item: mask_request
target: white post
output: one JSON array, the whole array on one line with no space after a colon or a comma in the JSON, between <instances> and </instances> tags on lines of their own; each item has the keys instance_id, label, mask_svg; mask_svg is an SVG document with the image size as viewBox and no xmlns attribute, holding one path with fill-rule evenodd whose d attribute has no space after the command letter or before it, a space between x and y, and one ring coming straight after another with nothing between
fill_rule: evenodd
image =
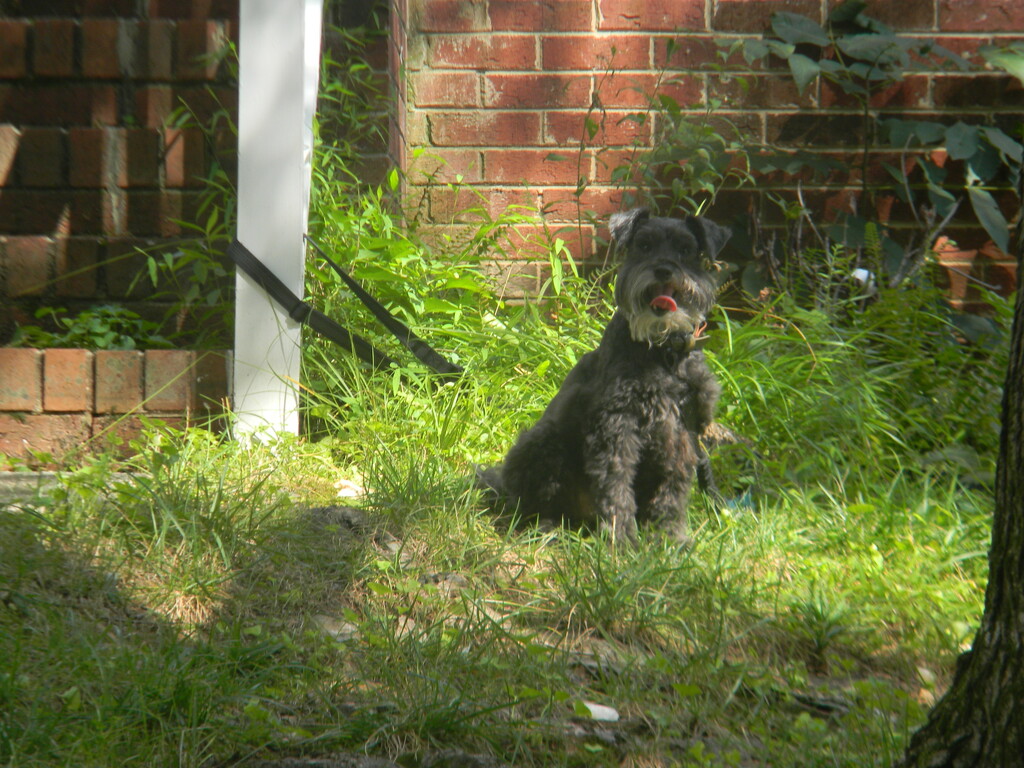
<instances>
[{"instance_id":1,"label":"white post","mask_svg":"<svg viewBox=\"0 0 1024 768\"><path fill-rule=\"evenodd\" d=\"M318 82L322 0L244 0L240 3L239 98L238 239L297 295L303 295L304 250L303 237L306 229L312 149L312 123ZM301 328L248 277L238 270L236 292L233 404L240 436L263 430L271 434L298 431L298 392Z\"/></svg>"}]
</instances>

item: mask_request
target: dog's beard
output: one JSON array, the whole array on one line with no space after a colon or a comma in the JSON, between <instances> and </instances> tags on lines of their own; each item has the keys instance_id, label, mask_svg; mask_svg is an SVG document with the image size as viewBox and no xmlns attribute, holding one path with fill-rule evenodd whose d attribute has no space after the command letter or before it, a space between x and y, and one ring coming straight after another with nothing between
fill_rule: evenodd
<instances>
[{"instance_id":1,"label":"dog's beard","mask_svg":"<svg viewBox=\"0 0 1024 768\"><path fill-rule=\"evenodd\" d=\"M620 308L627 320L631 337L635 341L663 347L672 337L691 337L704 320L714 301L714 288L684 274L678 274L668 281L660 282L655 279L652 270L643 270L629 274L624 284L620 285ZM652 301L659 296L670 296L678 307L673 311L659 310L652 306Z\"/></svg>"}]
</instances>

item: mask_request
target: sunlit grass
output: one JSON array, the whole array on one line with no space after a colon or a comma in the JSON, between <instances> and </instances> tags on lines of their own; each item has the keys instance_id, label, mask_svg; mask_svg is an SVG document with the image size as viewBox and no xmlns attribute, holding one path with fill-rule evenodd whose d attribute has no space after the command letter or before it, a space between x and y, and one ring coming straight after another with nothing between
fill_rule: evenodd
<instances>
[{"instance_id":1,"label":"sunlit grass","mask_svg":"<svg viewBox=\"0 0 1024 768\"><path fill-rule=\"evenodd\" d=\"M647 531L635 549L614 549L601 537L493 518L472 486L476 465L498 461L519 430L534 420L580 353L594 344L609 310L607 290L566 276L553 306L504 307L483 292L434 319L468 373L460 382L438 386L418 368L371 375L342 353L312 344L306 359L305 419L313 438L239 444L202 430L178 432L153 425L126 461L105 456L67 472L58 491L0 512L0 762L13 766L241 764L251 756L367 752L414 765L443 748L496 756L511 765L887 765L943 686L980 613L990 515L998 354L964 354L935 315L910 340L898 334L893 318L913 297L881 301L872 315L840 323L781 304L739 319L719 315L708 354L724 388L719 418L747 440L712 457L728 505L719 508L696 496L689 511L695 547L685 552ZM618 713L617 723L594 720L596 706ZM948 410L973 386L972 408ZM337 488L361 485L357 499L337 498Z\"/></svg>"}]
</instances>

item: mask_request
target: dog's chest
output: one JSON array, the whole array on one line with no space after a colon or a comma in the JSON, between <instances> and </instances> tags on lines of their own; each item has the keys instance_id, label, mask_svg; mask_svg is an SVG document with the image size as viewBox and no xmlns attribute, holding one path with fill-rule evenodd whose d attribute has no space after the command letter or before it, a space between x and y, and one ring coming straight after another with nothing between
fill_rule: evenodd
<instances>
[{"instance_id":1,"label":"dog's chest","mask_svg":"<svg viewBox=\"0 0 1024 768\"><path fill-rule=\"evenodd\" d=\"M620 379L608 394L620 408L626 411L631 421L644 439L663 442L680 432L688 430L685 422L686 404L693 394L687 382L664 371L653 370L638 372Z\"/></svg>"}]
</instances>

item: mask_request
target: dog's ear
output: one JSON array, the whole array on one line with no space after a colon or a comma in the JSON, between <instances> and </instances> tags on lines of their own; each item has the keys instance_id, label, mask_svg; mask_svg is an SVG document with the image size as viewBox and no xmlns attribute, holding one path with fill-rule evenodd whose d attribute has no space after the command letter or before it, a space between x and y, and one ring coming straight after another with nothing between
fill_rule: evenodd
<instances>
[{"instance_id":1,"label":"dog's ear","mask_svg":"<svg viewBox=\"0 0 1024 768\"><path fill-rule=\"evenodd\" d=\"M615 213L610 218L609 224L610 234L618 247L626 247L634 235L639 224L650 218L650 211L645 207L639 207L626 212Z\"/></svg>"},{"instance_id":2,"label":"dog's ear","mask_svg":"<svg viewBox=\"0 0 1024 768\"><path fill-rule=\"evenodd\" d=\"M710 261L714 262L717 255L731 236L731 230L702 217L691 216L686 219L686 223L696 239L701 249Z\"/></svg>"}]
</instances>

